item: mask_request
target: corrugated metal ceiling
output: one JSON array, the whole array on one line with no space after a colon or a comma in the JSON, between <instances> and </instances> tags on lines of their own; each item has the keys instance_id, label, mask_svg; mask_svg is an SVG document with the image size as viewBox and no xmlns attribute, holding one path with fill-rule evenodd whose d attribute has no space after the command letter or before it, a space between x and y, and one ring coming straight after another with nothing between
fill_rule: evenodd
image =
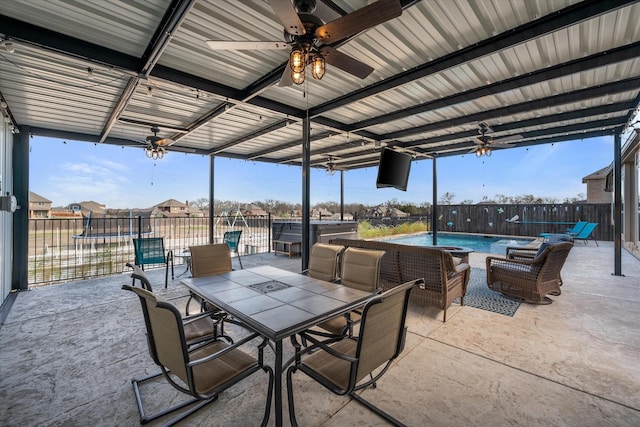
<instances>
[{"instance_id":1,"label":"corrugated metal ceiling","mask_svg":"<svg viewBox=\"0 0 640 427\"><path fill-rule=\"evenodd\" d=\"M0 36L16 49L0 51L0 91L13 120L37 134L141 147L153 124L160 126L159 136L177 139L173 148L197 153L290 164L301 163L302 120L310 114L312 162L321 168L330 154L343 169L375 165L382 145L394 146L422 156L466 154L475 147L479 121L489 124L495 138L520 135L510 146L522 146L610 134L624 129L640 102L640 1L413 1L402 1L403 15L334 45L339 51L374 67L373 74L362 80L330 65L321 82L310 78L301 86L278 87L288 56L288 50L212 51L205 40L284 40L283 28L267 1L169 0L126 2L105 0L33 2L5 0L0 3ZM316 14L329 20L368 5L369 1L332 1L320 2Z\"/></svg>"}]
</instances>

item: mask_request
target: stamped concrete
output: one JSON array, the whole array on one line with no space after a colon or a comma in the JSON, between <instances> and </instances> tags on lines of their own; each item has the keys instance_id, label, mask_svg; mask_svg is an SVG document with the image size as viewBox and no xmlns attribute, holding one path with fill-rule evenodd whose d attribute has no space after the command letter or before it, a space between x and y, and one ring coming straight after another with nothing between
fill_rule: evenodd
<instances>
[{"instance_id":1,"label":"stamped concrete","mask_svg":"<svg viewBox=\"0 0 640 427\"><path fill-rule=\"evenodd\" d=\"M449 307L447 323L442 323L442 311L412 303L408 319L409 334L405 350L375 388L362 391L362 395L410 426L508 425L545 426L640 426L640 334L640 261L623 250L623 277L613 276L613 246L603 241L600 246L576 244L564 268L562 293L548 306L522 304L513 317L456 305ZM0 424L10 426L131 426L140 425L130 379L158 371L147 353L139 301L120 288L131 279L122 275L37 288L19 294L0 332ZM387 425L384 421L348 398L334 395L300 373L293 376L299 425L304 426ZM221 394L219 400L180 423L186 425L248 426L260 424L268 377L259 372ZM268 254L243 256L243 266L271 264L299 272L301 260ZM152 409L183 397L161 381L147 389L145 402ZM155 292L179 305L184 303L185 291L175 279L166 290L159 284ZM484 268L484 254L473 253L470 260L471 266ZM163 269L149 272L155 283L163 283ZM274 354L267 348L266 359L272 364ZM289 345L285 346L285 358L292 353Z\"/></svg>"}]
</instances>

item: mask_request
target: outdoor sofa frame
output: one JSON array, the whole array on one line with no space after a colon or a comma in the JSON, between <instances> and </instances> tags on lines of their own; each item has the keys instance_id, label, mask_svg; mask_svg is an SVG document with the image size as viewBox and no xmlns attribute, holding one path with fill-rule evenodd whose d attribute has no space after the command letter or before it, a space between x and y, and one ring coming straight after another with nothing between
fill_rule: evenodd
<instances>
[{"instance_id":1,"label":"outdoor sofa frame","mask_svg":"<svg viewBox=\"0 0 640 427\"><path fill-rule=\"evenodd\" d=\"M381 241L365 240L333 239L329 243L346 247L356 247L366 249L382 250L386 252L382 258L380 266L379 284L382 292L412 280L423 278L424 282L412 292L410 300L436 307L444 311L443 322L446 322L446 315L447 309L456 298L460 297L461 305L464 305L464 300L470 276L470 266L466 263L455 264L453 256L443 248L412 246Z\"/></svg>"}]
</instances>

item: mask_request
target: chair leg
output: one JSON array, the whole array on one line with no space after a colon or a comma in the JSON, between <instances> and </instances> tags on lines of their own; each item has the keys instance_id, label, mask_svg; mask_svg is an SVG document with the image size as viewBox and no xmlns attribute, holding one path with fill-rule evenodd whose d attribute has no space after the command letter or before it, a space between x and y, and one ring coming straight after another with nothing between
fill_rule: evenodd
<instances>
[{"instance_id":1,"label":"chair leg","mask_svg":"<svg viewBox=\"0 0 640 427\"><path fill-rule=\"evenodd\" d=\"M200 403L194 406L187 411L170 420L166 425L171 426L182 420L213 401L217 400L217 394L208 399L204 400L196 398L190 398L185 401L150 415L146 414L143 407L140 389L141 384L164 375L160 371L159 373L148 376L141 379L137 379L132 380L132 384L140 416L140 423L144 424L195 403L200 401Z\"/></svg>"},{"instance_id":2,"label":"chair leg","mask_svg":"<svg viewBox=\"0 0 640 427\"><path fill-rule=\"evenodd\" d=\"M390 423L395 426L402 427L406 427L406 425L387 413L355 393L353 392L348 395L356 401L369 409L376 414Z\"/></svg>"},{"instance_id":3,"label":"chair leg","mask_svg":"<svg viewBox=\"0 0 640 427\"><path fill-rule=\"evenodd\" d=\"M237 256L241 269L243 269L243 268L240 255L238 250L236 251L237 255Z\"/></svg>"}]
</instances>

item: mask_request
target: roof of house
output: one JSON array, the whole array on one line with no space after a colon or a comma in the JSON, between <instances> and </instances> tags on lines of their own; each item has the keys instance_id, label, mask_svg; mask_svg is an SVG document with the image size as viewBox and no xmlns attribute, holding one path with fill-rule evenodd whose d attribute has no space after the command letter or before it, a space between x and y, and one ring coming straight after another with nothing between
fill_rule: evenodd
<instances>
[{"instance_id":1,"label":"roof of house","mask_svg":"<svg viewBox=\"0 0 640 427\"><path fill-rule=\"evenodd\" d=\"M175 207L177 206L182 207L187 206L186 204L179 201L175 199L169 199L156 205L158 207Z\"/></svg>"},{"instance_id":2,"label":"roof of house","mask_svg":"<svg viewBox=\"0 0 640 427\"><path fill-rule=\"evenodd\" d=\"M35 202L52 203L52 201L47 199L44 197L34 192L30 191L29 192L29 201L31 202Z\"/></svg>"},{"instance_id":3,"label":"roof of house","mask_svg":"<svg viewBox=\"0 0 640 427\"><path fill-rule=\"evenodd\" d=\"M79 205L83 211L86 210L86 211L90 211L95 213L102 212L106 209L106 205L98 202L92 201L83 201L79 202L74 202L69 204L69 206L75 205Z\"/></svg>"},{"instance_id":4,"label":"roof of house","mask_svg":"<svg viewBox=\"0 0 640 427\"><path fill-rule=\"evenodd\" d=\"M590 174L582 178L582 183L588 183L586 182L590 180L601 179L605 179L607 174L608 169L609 171L609 166L606 166L601 169Z\"/></svg>"}]
</instances>

